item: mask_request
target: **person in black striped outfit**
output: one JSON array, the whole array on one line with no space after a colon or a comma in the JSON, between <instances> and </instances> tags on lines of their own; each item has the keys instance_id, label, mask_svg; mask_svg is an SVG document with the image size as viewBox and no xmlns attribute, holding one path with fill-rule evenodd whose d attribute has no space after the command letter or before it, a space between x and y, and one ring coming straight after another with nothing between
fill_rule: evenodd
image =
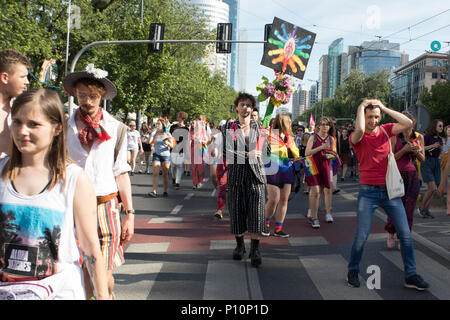
<instances>
[{"instance_id":1,"label":"person in black striped outfit","mask_svg":"<svg viewBox=\"0 0 450 320\"><path fill-rule=\"evenodd\" d=\"M235 100L234 105L238 115L238 120L228 123L223 130L223 139L224 143L223 154L224 163L228 163L227 191L227 205L230 215L230 231L236 238L237 245L233 253L233 259L240 261L245 253L244 234L247 230L251 235L251 248L249 256L251 260L251 265L257 267L262 263L261 256L259 249L259 235L265 231L265 188L266 180L264 166L262 158L270 156L270 147L265 138L265 130L255 121L251 119L251 114L256 102L254 96L241 92Z\"/></svg>"}]
</instances>

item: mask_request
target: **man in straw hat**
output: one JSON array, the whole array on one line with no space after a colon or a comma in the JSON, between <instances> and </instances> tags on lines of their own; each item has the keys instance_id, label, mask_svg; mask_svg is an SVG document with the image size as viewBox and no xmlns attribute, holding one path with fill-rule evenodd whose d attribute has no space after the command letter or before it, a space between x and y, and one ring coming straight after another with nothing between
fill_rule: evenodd
<instances>
[{"instance_id":1,"label":"man in straw hat","mask_svg":"<svg viewBox=\"0 0 450 320\"><path fill-rule=\"evenodd\" d=\"M64 88L70 95L76 97L79 107L75 109L68 121L67 143L69 156L81 166L92 180L97 197L98 209L98 229L100 242L108 277L108 285L109 291L113 298L114 279L112 274L112 270L124 263L123 242L128 241L132 238L134 231L134 213L132 201L131 183L128 174L130 167L127 162L127 140L122 137L126 134L126 127L99 106L102 99L112 99L117 93L115 85L105 77L109 74L103 70L95 68L92 63L86 67L85 71L72 73L67 76L63 82ZM126 212L126 218L121 226L120 213L118 196L119 196ZM85 286L90 291L90 285ZM89 297L92 293L87 291Z\"/></svg>"}]
</instances>

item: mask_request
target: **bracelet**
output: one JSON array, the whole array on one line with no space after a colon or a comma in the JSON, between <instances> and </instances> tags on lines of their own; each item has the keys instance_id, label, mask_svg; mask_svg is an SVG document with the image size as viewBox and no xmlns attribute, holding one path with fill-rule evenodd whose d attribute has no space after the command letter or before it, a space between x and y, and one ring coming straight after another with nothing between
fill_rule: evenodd
<instances>
[{"instance_id":1,"label":"bracelet","mask_svg":"<svg viewBox=\"0 0 450 320\"><path fill-rule=\"evenodd\" d=\"M128 209L130 210L126 210L126 214L135 214L135 210L133 209Z\"/></svg>"}]
</instances>

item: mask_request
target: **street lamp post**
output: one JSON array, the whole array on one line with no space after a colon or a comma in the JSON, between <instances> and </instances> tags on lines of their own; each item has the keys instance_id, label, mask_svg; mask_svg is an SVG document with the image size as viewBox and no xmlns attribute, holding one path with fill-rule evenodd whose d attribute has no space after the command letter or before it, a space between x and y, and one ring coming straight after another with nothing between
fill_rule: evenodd
<instances>
[{"instance_id":1,"label":"street lamp post","mask_svg":"<svg viewBox=\"0 0 450 320\"><path fill-rule=\"evenodd\" d=\"M143 27L144 23L144 0L141 0L140 10L140 14L141 24ZM138 109L136 113L136 123L138 131L140 127L140 121L142 116L142 112L141 109Z\"/></svg>"},{"instance_id":2,"label":"street lamp post","mask_svg":"<svg viewBox=\"0 0 450 320\"><path fill-rule=\"evenodd\" d=\"M69 50L70 33L71 23L71 11L72 9L71 4L71 0L69 0L68 9L67 31L66 50L65 72L65 76L67 76L68 68Z\"/></svg>"}]
</instances>

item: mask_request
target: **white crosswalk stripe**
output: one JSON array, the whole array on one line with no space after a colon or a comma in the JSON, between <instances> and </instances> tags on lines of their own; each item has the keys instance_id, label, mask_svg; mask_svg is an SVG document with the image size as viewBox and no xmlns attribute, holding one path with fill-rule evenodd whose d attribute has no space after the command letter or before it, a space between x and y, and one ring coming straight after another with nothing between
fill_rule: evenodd
<instances>
[{"instance_id":1,"label":"white crosswalk stripe","mask_svg":"<svg viewBox=\"0 0 450 320\"><path fill-rule=\"evenodd\" d=\"M166 252L170 244L170 242L165 242L161 243L150 243L132 244L127 248L126 252L129 253L149 253Z\"/></svg>"},{"instance_id":2,"label":"white crosswalk stripe","mask_svg":"<svg viewBox=\"0 0 450 320\"><path fill-rule=\"evenodd\" d=\"M167 223L182 222L183 220L183 218L181 217L161 217L157 218L153 218L148 221L148 224L156 224Z\"/></svg>"},{"instance_id":3,"label":"white crosswalk stripe","mask_svg":"<svg viewBox=\"0 0 450 320\"><path fill-rule=\"evenodd\" d=\"M146 300L155 282L157 276L161 270L163 263L145 263L141 264L125 264L114 270L115 286L114 292L117 300ZM128 284L121 284L123 283L130 283Z\"/></svg>"},{"instance_id":4,"label":"white crosswalk stripe","mask_svg":"<svg viewBox=\"0 0 450 320\"><path fill-rule=\"evenodd\" d=\"M421 252L415 249L415 255L416 261L421 261L421 263L416 266L416 272L424 278L424 280L430 284L430 288L428 289L433 295L442 300L450 300L450 286L449 269L443 266L437 262ZM403 270L403 264L400 252L396 251L384 251L380 253L384 256L399 268Z\"/></svg>"},{"instance_id":5,"label":"white crosswalk stripe","mask_svg":"<svg viewBox=\"0 0 450 320\"><path fill-rule=\"evenodd\" d=\"M288 238L288 240L291 246L301 246L320 245L326 245L329 243L328 242L324 237L320 236L315 236L317 237L292 237Z\"/></svg>"},{"instance_id":6,"label":"white crosswalk stripe","mask_svg":"<svg viewBox=\"0 0 450 320\"><path fill-rule=\"evenodd\" d=\"M249 266L249 261L218 260L220 261L210 261L208 264L203 297L204 300L260 300L263 298L256 269Z\"/></svg>"},{"instance_id":7,"label":"white crosswalk stripe","mask_svg":"<svg viewBox=\"0 0 450 320\"><path fill-rule=\"evenodd\" d=\"M179 213L179 212L183 207L183 205L177 205L170 213L171 215L175 215Z\"/></svg>"},{"instance_id":8,"label":"white crosswalk stripe","mask_svg":"<svg viewBox=\"0 0 450 320\"><path fill-rule=\"evenodd\" d=\"M361 281L361 288L351 288L346 284L347 262L341 255L332 254L330 255L322 255L303 257L300 260L317 289L325 300L331 300L335 299L342 300L378 300L382 298L377 294L375 290L370 290L365 286L365 282Z\"/></svg>"}]
</instances>

